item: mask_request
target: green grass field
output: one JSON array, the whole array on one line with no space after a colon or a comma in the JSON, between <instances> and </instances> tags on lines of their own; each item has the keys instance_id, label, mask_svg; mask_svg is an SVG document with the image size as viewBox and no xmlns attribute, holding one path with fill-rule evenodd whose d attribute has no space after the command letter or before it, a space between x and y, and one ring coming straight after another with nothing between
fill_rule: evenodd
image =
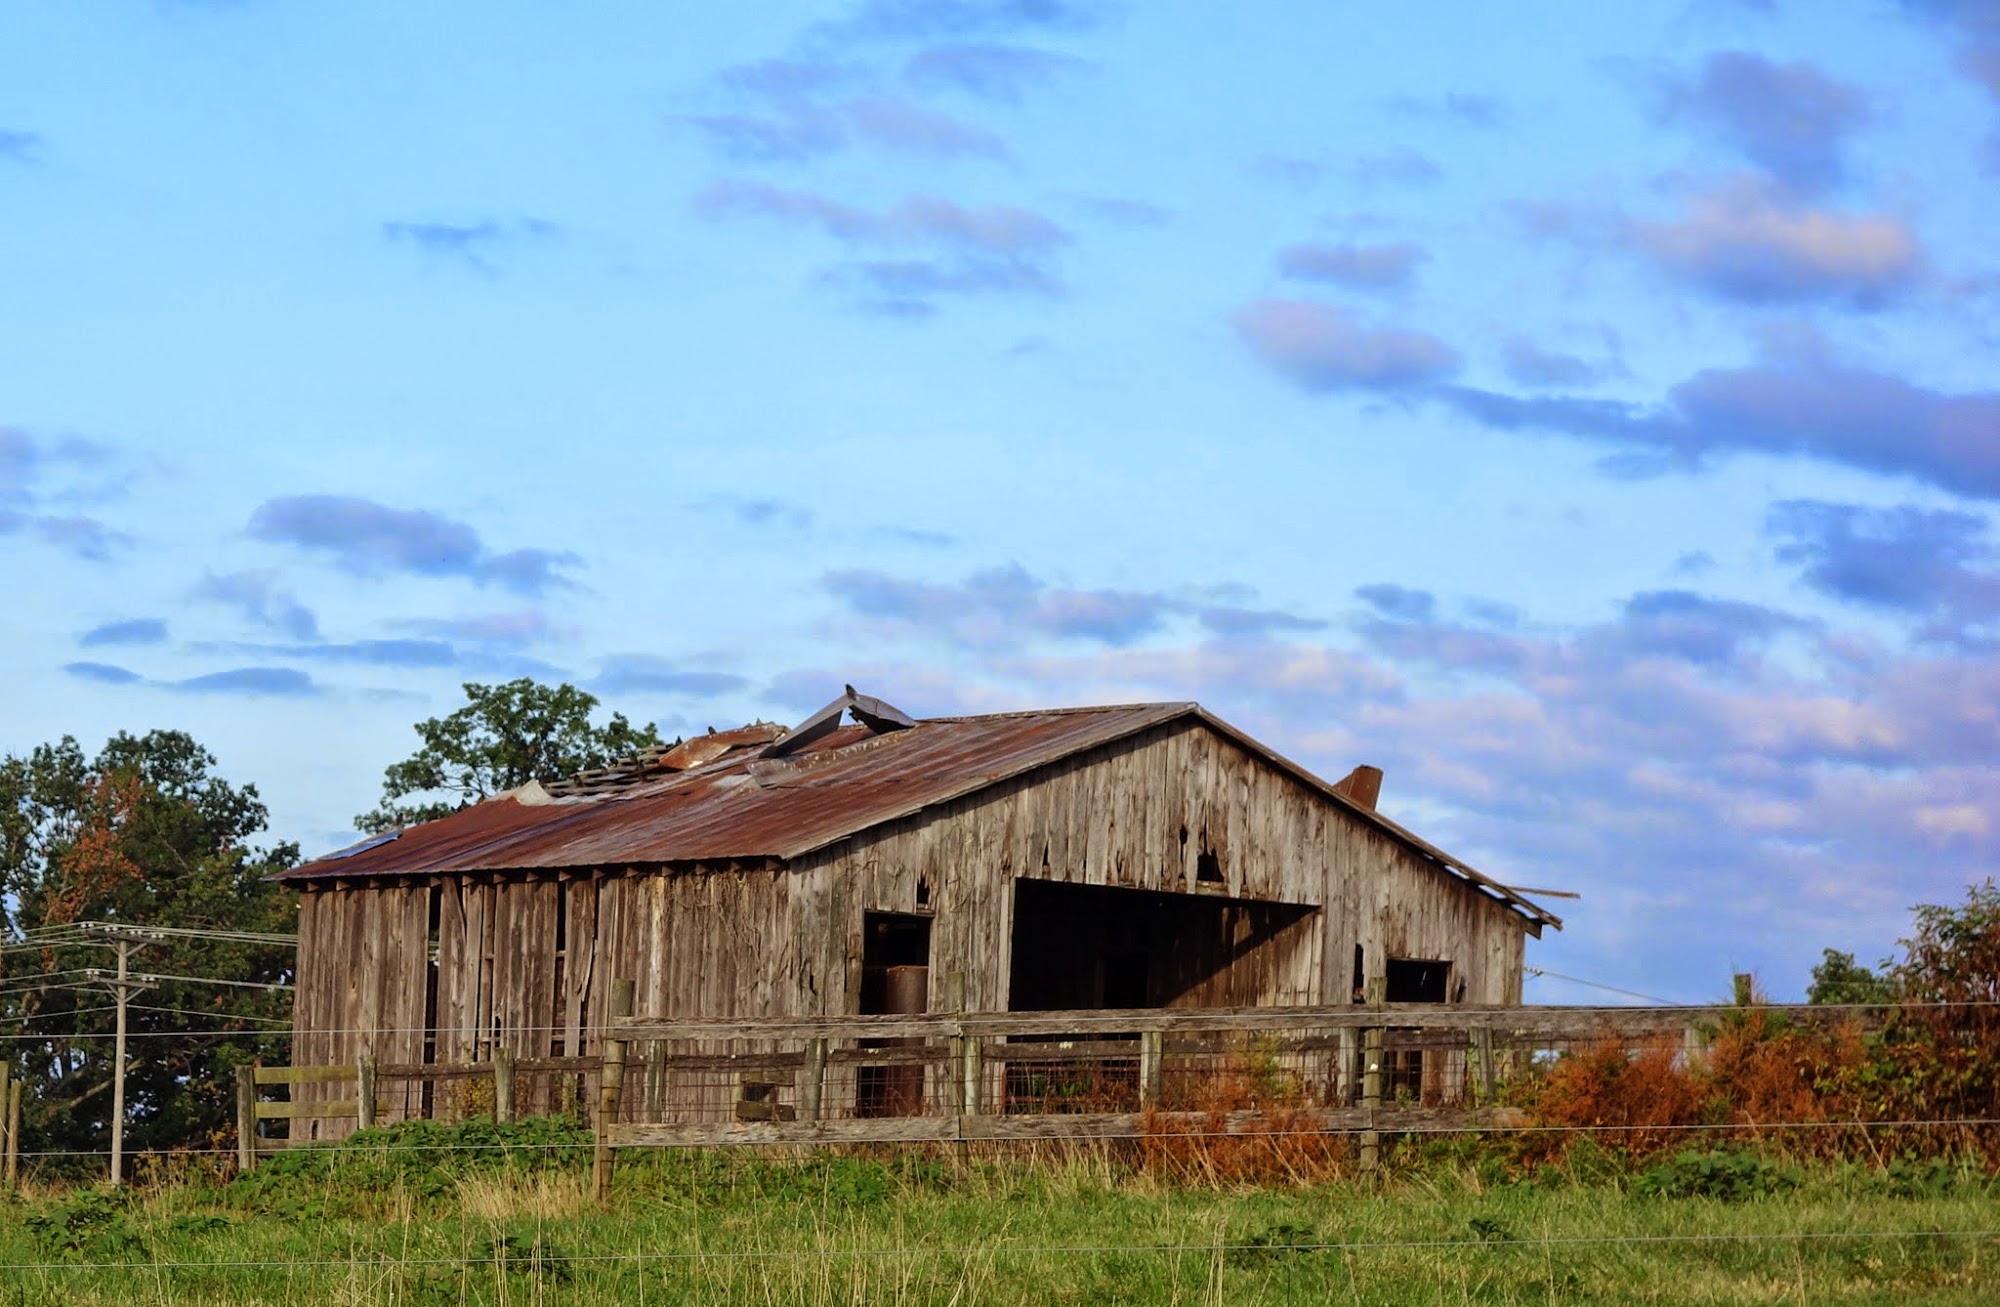
<instances>
[{"instance_id":1,"label":"green grass field","mask_svg":"<svg viewBox=\"0 0 2000 1307\"><path fill-rule=\"evenodd\" d=\"M109 1195L89 1188L17 1194L0 1213L0 1304L193 1303L375 1304L880 1303L1991 1303L2000 1300L2000 1202L1984 1176L1943 1166L1800 1169L1746 1152L1716 1151L1640 1174L1587 1147L1562 1168L1521 1175L1503 1159L1444 1144L1395 1159L1383 1178L1260 1189L1166 1183L1136 1171L1113 1149L1065 1157L787 1156L624 1153L615 1201L605 1210L591 1202L585 1137L546 1122L496 1132L490 1125L376 1132L390 1147L298 1151L232 1183L182 1178Z\"/></svg>"}]
</instances>

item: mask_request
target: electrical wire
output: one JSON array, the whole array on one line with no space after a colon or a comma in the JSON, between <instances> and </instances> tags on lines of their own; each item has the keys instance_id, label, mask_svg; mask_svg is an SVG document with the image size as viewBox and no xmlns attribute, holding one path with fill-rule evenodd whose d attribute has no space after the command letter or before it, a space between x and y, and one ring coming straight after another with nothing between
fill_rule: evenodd
<instances>
[{"instance_id":1,"label":"electrical wire","mask_svg":"<svg viewBox=\"0 0 2000 1307\"><path fill-rule=\"evenodd\" d=\"M1524 966L1525 974L1554 979L1640 999L1656 1006L1676 1006L1668 1000L1619 987L1530 966Z\"/></svg>"}]
</instances>

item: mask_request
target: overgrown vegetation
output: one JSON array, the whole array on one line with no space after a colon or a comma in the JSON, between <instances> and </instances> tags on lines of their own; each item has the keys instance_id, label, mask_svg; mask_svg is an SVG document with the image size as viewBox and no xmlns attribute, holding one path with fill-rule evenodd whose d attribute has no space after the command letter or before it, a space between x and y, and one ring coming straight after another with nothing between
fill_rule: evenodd
<instances>
[{"instance_id":1,"label":"overgrown vegetation","mask_svg":"<svg viewBox=\"0 0 2000 1307\"><path fill-rule=\"evenodd\" d=\"M1986 1175L1962 1164L1825 1165L1735 1146L1672 1152L1637 1170L1611 1151L1586 1145L1541 1168L1519 1168L1501 1143L1461 1138L1391 1146L1380 1178L1336 1176L1301 1185L1189 1184L1149 1170L1143 1148L1113 1146L994 1153L628 1152L608 1208L589 1200L589 1151L573 1125L533 1122L371 1131L341 1146L297 1151L233 1182L180 1182L120 1196L92 1190L24 1196L0 1213L0 1301L27 1304L341 1303L476 1304L687 1302L918 1303L1551 1302L1763 1303L1804 1301L1986 1303L2000 1290L2000 1244Z\"/></svg>"}]
</instances>

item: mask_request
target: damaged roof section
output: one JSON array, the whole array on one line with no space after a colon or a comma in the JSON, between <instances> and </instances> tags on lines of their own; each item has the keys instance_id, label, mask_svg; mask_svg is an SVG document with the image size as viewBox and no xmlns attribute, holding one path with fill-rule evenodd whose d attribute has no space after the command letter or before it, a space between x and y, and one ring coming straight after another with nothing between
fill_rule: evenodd
<instances>
[{"instance_id":1,"label":"damaged roof section","mask_svg":"<svg viewBox=\"0 0 2000 1307\"><path fill-rule=\"evenodd\" d=\"M1561 925L1552 914L1381 816L1374 808L1381 773L1364 767L1334 786L1189 702L1085 707L919 720L852 688L791 730L767 722L707 734L560 781L528 785L423 824L278 874L286 881L460 872L488 872L798 858L874 827L915 814L1084 752L1177 720L1195 719L1519 912L1538 925Z\"/></svg>"}]
</instances>

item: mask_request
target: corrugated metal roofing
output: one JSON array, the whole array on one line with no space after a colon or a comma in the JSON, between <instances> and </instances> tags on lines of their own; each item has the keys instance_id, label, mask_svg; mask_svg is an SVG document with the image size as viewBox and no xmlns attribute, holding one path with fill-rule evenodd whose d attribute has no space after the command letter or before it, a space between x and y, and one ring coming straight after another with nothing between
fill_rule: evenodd
<instances>
[{"instance_id":1,"label":"corrugated metal roofing","mask_svg":"<svg viewBox=\"0 0 2000 1307\"><path fill-rule=\"evenodd\" d=\"M773 733L745 728L700 749L685 749L682 758L705 758L684 772L665 771L658 757L545 788L535 784L279 874L279 880L301 881L393 875L796 858L873 827L945 803L1003 780L1179 718L1195 717L1467 879L1539 922L1561 924L1544 910L1334 790L1322 780L1190 703L1155 703L929 719L881 735L865 726L844 725L809 748L781 758L761 757Z\"/></svg>"}]
</instances>

